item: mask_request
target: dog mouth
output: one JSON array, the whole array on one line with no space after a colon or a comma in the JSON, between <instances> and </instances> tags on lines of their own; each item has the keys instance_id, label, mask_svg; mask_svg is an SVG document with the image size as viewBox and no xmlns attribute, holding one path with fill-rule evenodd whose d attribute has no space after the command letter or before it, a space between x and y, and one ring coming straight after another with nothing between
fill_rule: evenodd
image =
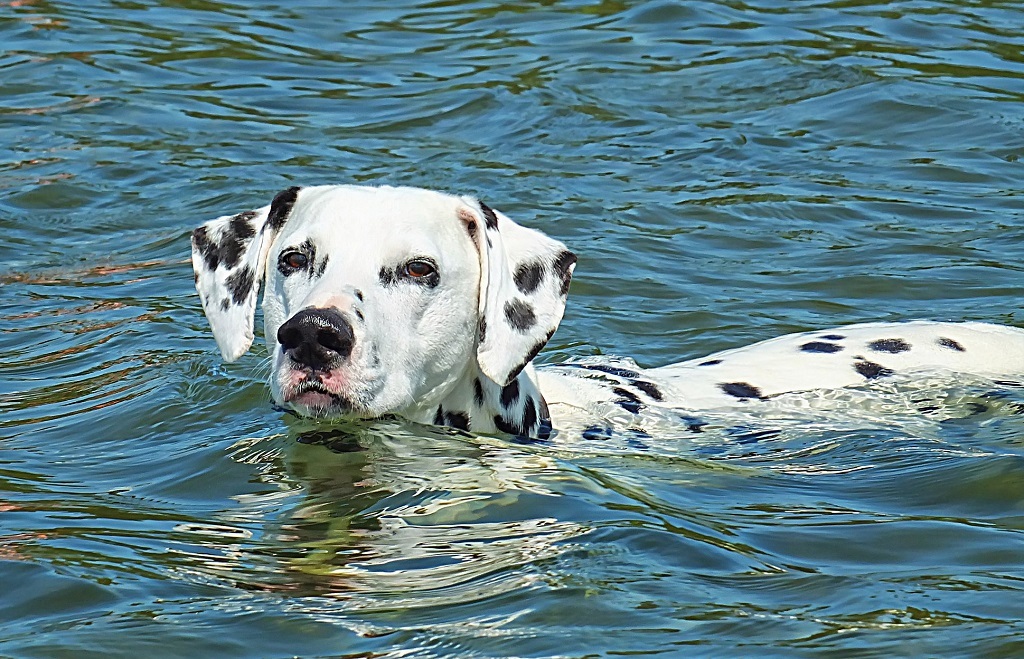
<instances>
[{"instance_id":1,"label":"dog mouth","mask_svg":"<svg viewBox=\"0 0 1024 659\"><path fill-rule=\"evenodd\" d=\"M351 399L340 393L333 391L318 378L310 377L299 382L284 392L283 403L305 416L311 416L315 417L349 415L357 416L357 407Z\"/></svg>"}]
</instances>

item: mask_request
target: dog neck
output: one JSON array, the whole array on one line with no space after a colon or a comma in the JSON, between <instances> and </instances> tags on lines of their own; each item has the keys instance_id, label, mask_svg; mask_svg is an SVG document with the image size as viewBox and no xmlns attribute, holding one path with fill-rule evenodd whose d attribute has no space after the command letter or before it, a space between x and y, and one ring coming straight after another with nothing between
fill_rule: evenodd
<instances>
[{"instance_id":1,"label":"dog neck","mask_svg":"<svg viewBox=\"0 0 1024 659\"><path fill-rule=\"evenodd\" d=\"M484 433L499 432L530 439L548 439L552 429L548 407L538 387L533 366L529 365L507 385L501 386L486 376L474 365L465 378L460 378L452 389L445 393L439 403L420 409L416 415L407 415L414 421L468 431Z\"/></svg>"}]
</instances>

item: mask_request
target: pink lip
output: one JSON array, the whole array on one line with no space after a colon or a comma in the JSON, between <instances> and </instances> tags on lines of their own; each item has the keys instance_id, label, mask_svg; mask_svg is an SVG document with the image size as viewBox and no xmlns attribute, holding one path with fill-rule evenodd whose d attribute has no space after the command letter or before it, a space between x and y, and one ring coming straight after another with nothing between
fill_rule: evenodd
<instances>
[{"instance_id":1,"label":"pink lip","mask_svg":"<svg viewBox=\"0 0 1024 659\"><path fill-rule=\"evenodd\" d=\"M299 393L288 399L288 402L296 403L310 407L331 407L335 402L334 397L329 394L316 391L307 391Z\"/></svg>"}]
</instances>

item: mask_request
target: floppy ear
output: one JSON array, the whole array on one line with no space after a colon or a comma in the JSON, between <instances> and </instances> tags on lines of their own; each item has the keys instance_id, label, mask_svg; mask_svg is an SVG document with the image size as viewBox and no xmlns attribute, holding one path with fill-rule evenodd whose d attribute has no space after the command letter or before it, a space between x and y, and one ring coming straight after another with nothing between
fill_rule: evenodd
<instances>
[{"instance_id":1,"label":"floppy ear","mask_svg":"<svg viewBox=\"0 0 1024 659\"><path fill-rule=\"evenodd\" d=\"M269 206L231 216L224 216L208 222L192 232L192 257L196 287L216 341L225 361L234 362L249 349L254 338L253 330L255 309L260 283L264 278L268 253L274 238L287 218L296 199L299 188L293 187L279 193Z\"/></svg>"},{"instance_id":2,"label":"floppy ear","mask_svg":"<svg viewBox=\"0 0 1024 659\"><path fill-rule=\"evenodd\" d=\"M554 333L563 315L571 277L577 258L563 244L535 230L518 225L506 216L473 199L464 199L483 222L483 231L469 231L475 237L480 255L479 316L477 359L480 368L486 376L503 386L511 382L536 355Z\"/></svg>"}]
</instances>

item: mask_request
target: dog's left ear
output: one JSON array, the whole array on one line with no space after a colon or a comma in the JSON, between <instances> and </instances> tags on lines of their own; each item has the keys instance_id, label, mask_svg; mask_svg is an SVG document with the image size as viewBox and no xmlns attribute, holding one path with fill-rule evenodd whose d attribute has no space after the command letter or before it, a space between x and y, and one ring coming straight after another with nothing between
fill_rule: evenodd
<instances>
[{"instance_id":1,"label":"dog's left ear","mask_svg":"<svg viewBox=\"0 0 1024 659\"><path fill-rule=\"evenodd\" d=\"M231 216L224 216L207 222L192 232L192 257L196 287L216 341L225 361L234 362L247 351L253 342L254 315L260 284L264 278L268 252L275 236L287 218L296 200L299 188L295 187L284 190L277 195L269 206Z\"/></svg>"},{"instance_id":2,"label":"dog's left ear","mask_svg":"<svg viewBox=\"0 0 1024 659\"><path fill-rule=\"evenodd\" d=\"M503 387L513 380L544 346L556 330L564 312L571 277L577 258L565 245L535 230L520 226L503 214L474 199L463 198L469 207L461 209L460 216L476 243L480 255L479 316L477 359L482 373Z\"/></svg>"}]
</instances>

